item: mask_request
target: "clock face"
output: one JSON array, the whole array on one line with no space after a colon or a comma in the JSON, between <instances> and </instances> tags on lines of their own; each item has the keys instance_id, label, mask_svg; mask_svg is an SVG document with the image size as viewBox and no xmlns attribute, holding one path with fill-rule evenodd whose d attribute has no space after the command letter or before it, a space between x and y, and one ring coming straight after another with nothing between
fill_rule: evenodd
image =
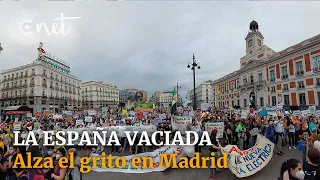
<instances>
[{"instance_id":1,"label":"clock face","mask_svg":"<svg viewBox=\"0 0 320 180\"><path fill-rule=\"evenodd\" d=\"M258 46L261 46L261 41L262 40L258 39Z\"/></svg>"},{"instance_id":2,"label":"clock face","mask_svg":"<svg viewBox=\"0 0 320 180\"><path fill-rule=\"evenodd\" d=\"M249 40L248 45L248 47L251 47L252 45L252 40Z\"/></svg>"}]
</instances>

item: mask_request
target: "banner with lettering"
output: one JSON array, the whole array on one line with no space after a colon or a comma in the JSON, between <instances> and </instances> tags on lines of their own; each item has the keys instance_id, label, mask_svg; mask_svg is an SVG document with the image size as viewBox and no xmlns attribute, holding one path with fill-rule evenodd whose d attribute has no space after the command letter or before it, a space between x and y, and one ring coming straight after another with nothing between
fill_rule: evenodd
<instances>
[{"instance_id":1,"label":"banner with lettering","mask_svg":"<svg viewBox=\"0 0 320 180\"><path fill-rule=\"evenodd\" d=\"M101 163L101 161L97 161L97 164L98 168L93 168L92 171L101 172L113 172L134 173L146 173L163 171L170 167L168 167L163 163L163 167L160 167L160 162L161 158L160 154L166 154L164 155L168 156L171 154L177 154L177 163L179 162L181 157L186 157L184 156L193 157L194 151L194 147L192 146L180 146L177 145L173 146L164 146L152 152L142 153L133 155L125 156L121 156L124 157L126 161L126 165L122 168L121 169L116 167L114 162L112 162L112 164L113 168L108 167L108 161L106 156L106 162L105 167L107 168L102 168ZM150 157L152 158L153 166L152 168L143 168L141 162L140 164L136 163L136 165L140 167L135 169L132 165L132 159L135 157ZM91 156L97 157L101 157L100 155L96 154L92 154ZM93 163L91 162L88 164L92 167ZM114 160L116 157L118 156L114 156ZM151 164L147 164L148 167Z\"/></svg>"},{"instance_id":2,"label":"banner with lettering","mask_svg":"<svg viewBox=\"0 0 320 180\"><path fill-rule=\"evenodd\" d=\"M173 116L172 119L172 128L176 130L178 130L183 133L186 131L187 131L187 124L192 123L192 117L190 116Z\"/></svg>"},{"instance_id":3,"label":"banner with lettering","mask_svg":"<svg viewBox=\"0 0 320 180\"><path fill-rule=\"evenodd\" d=\"M228 164L229 168L233 174L235 174L238 178L242 178L250 176L256 173L262 169L268 164L271 159L273 155L274 144L268 139L263 136L259 134L258 135L256 144L251 148L247 150L243 151L242 151L235 145L228 145L222 149L223 152L227 152L228 154Z\"/></svg>"},{"instance_id":4,"label":"banner with lettering","mask_svg":"<svg viewBox=\"0 0 320 180\"><path fill-rule=\"evenodd\" d=\"M210 135L212 131L212 130L217 129L217 138L223 138L224 128L224 123L222 122L208 122L210 123L206 123L205 128L205 129L208 133Z\"/></svg>"}]
</instances>

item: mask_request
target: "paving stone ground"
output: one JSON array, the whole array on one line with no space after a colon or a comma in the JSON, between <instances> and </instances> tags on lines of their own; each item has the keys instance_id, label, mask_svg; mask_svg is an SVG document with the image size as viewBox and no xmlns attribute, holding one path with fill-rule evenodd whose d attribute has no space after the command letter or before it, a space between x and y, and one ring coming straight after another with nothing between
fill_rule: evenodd
<instances>
[{"instance_id":1,"label":"paving stone ground","mask_svg":"<svg viewBox=\"0 0 320 180\"><path fill-rule=\"evenodd\" d=\"M204 180L209 179L210 172L209 174L209 169L171 169L171 168L161 172L157 172L138 174L111 172L91 172L87 174L87 180L195 180L199 179ZM266 167L265 167L259 172L252 176L245 178L241 178L247 180L276 180L279 175L281 166L284 161L291 158L295 158L301 161L301 153L297 150L292 149L290 150L288 149L288 145L283 147L284 156L280 156L276 154L273 155L273 157ZM219 176L215 179L226 180L234 180L239 179L234 175L233 175L229 169L223 169L216 175ZM209 156L209 151L208 150L203 151L203 156ZM79 151L79 155L84 155L87 151ZM110 153L109 149L105 150Z\"/></svg>"}]
</instances>

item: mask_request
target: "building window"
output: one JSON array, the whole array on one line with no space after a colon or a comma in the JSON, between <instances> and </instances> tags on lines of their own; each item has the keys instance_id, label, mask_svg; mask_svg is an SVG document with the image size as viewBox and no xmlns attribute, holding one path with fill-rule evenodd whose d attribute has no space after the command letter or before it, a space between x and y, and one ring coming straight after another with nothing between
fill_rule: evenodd
<instances>
[{"instance_id":1,"label":"building window","mask_svg":"<svg viewBox=\"0 0 320 180\"><path fill-rule=\"evenodd\" d=\"M247 78L243 78L243 84L246 85L247 83Z\"/></svg>"},{"instance_id":2,"label":"building window","mask_svg":"<svg viewBox=\"0 0 320 180\"><path fill-rule=\"evenodd\" d=\"M314 60L314 67L316 68L320 68L320 55L318 56L317 56L313 58Z\"/></svg>"},{"instance_id":3,"label":"building window","mask_svg":"<svg viewBox=\"0 0 320 180\"><path fill-rule=\"evenodd\" d=\"M306 87L304 85L304 81L299 81L298 84L298 88L300 89Z\"/></svg>"},{"instance_id":4,"label":"building window","mask_svg":"<svg viewBox=\"0 0 320 180\"><path fill-rule=\"evenodd\" d=\"M298 61L300 62L296 62L296 70L297 74L303 74L304 72L303 65L302 61Z\"/></svg>"},{"instance_id":5,"label":"building window","mask_svg":"<svg viewBox=\"0 0 320 180\"><path fill-rule=\"evenodd\" d=\"M288 70L287 66L284 66L281 68L282 76L283 79L288 78Z\"/></svg>"},{"instance_id":6,"label":"building window","mask_svg":"<svg viewBox=\"0 0 320 180\"><path fill-rule=\"evenodd\" d=\"M317 92L318 101L318 105L320 105L320 92Z\"/></svg>"},{"instance_id":7,"label":"building window","mask_svg":"<svg viewBox=\"0 0 320 180\"><path fill-rule=\"evenodd\" d=\"M316 86L320 86L320 78L316 78Z\"/></svg>"},{"instance_id":8,"label":"building window","mask_svg":"<svg viewBox=\"0 0 320 180\"><path fill-rule=\"evenodd\" d=\"M289 95L284 95L284 105L289 105L290 104L290 100Z\"/></svg>"},{"instance_id":9,"label":"building window","mask_svg":"<svg viewBox=\"0 0 320 180\"><path fill-rule=\"evenodd\" d=\"M276 96L272 96L272 106L276 106Z\"/></svg>"},{"instance_id":10,"label":"building window","mask_svg":"<svg viewBox=\"0 0 320 180\"><path fill-rule=\"evenodd\" d=\"M259 78L259 82L262 82L263 80L263 74L261 73L259 73L258 78Z\"/></svg>"},{"instance_id":11,"label":"building window","mask_svg":"<svg viewBox=\"0 0 320 180\"><path fill-rule=\"evenodd\" d=\"M264 98L262 97L260 97L260 107L264 107Z\"/></svg>"},{"instance_id":12,"label":"building window","mask_svg":"<svg viewBox=\"0 0 320 180\"><path fill-rule=\"evenodd\" d=\"M305 93L300 93L299 96L300 105L306 105L306 100Z\"/></svg>"},{"instance_id":13,"label":"building window","mask_svg":"<svg viewBox=\"0 0 320 180\"><path fill-rule=\"evenodd\" d=\"M271 70L270 73L270 80L273 81L275 80L275 70Z\"/></svg>"},{"instance_id":14,"label":"building window","mask_svg":"<svg viewBox=\"0 0 320 180\"><path fill-rule=\"evenodd\" d=\"M244 107L247 107L247 101L248 100L244 99Z\"/></svg>"},{"instance_id":15,"label":"building window","mask_svg":"<svg viewBox=\"0 0 320 180\"><path fill-rule=\"evenodd\" d=\"M275 86L271 86L271 92L276 92Z\"/></svg>"},{"instance_id":16,"label":"building window","mask_svg":"<svg viewBox=\"0 0 320 180\"><path fill-rule=\"evenodd\" d=\"M288 91L289 89L288 84L284 84L283 86L284 86L283 90Z\"/></svg>"}]
</instances>

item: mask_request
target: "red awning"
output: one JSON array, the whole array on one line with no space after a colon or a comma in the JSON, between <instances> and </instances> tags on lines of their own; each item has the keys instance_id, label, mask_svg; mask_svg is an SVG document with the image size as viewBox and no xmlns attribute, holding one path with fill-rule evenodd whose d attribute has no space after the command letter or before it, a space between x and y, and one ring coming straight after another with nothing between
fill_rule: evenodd
<instances>
[{"instance_id":1,"label":"red awning","mask_svg":"<svg viewBox=\"0 0 320 180\"><path fill-rule=\"evenodd\" d=\"M26 114L30 113L30 111L9 111L5 113L8 115L13 115Z\"/></svg>"}]
</instances>

